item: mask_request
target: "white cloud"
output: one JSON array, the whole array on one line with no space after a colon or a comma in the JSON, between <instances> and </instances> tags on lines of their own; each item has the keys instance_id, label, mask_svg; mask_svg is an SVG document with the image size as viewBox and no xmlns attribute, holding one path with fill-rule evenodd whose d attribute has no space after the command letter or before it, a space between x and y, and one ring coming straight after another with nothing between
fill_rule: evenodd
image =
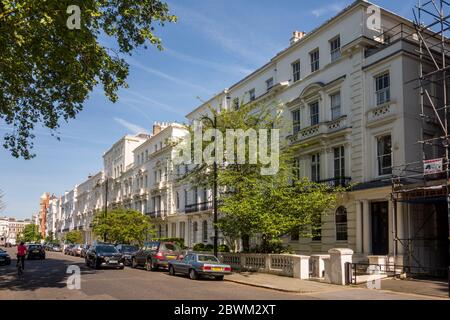
<instances>
[{"instance_id":1,"label":"white cloud","mask_svg":"<svg viewBox=\"0 0 450 320\"><path fill-rule=\"evenodd\" d=\"M173 50L174 49L165 48L165 52L180 60L190 63L195 64L209 68L221 72L240 76L247 75L254 70L247 68L241 66L233 65L227 65L207 60L195 57Z\"/></svg>"},{"instance_id":2,"label":"white cloud","mask_svg":"<svg viewBox=\"0 0 450 320\"><path fill-rule=\"evenodd\" d=\"M127 129L134 134L143 133L147 133L147 130L144 128L138 125L132 123L121 118L117 117L115 117L114 120L121 125Z\"/></svg>"},{"instance_id":3,"label":"white cloud","mask_svg":"<svg viewBox=\"0 0 450 320\"><path fill-rule=\"evenodd\" d=\"M345 8L345 4L343 3L333 3L335 4L330 4L311 10L311 14L315 16L317 18L321 17L325 15L331 14L335 14L344 9Z\"/></svg>"},{"instance_id":4,"label":"white cloud","mask_svg":"<svg viewBox=\"0 0 450 320\"><path fill-rule=\"evenodd\" d=\"M186 114L178 110L180 109L168 105L157 101L141 94L141 93L128 89L125 92L130 94L139 99L137 100L135 99L123 98L127 101L133 103L137 103L142 104L146 106L154 107L159 107L159 108L172 113L176 114L176 115L184 117L185 115Z\"/></svg>"},{"instance_id":5,"label":"white cloud","mask_svg":"<svg viewBox=\"0 0 450 320\"><path fill-rule=\"evenodd\" d=\"M150 74L155 75L159 77L167 80L182 86L189 87L195 90L203 91L204 92L208 94L212 94L209 90L202 86L198 85L192 83L167 74L163 72L144 65L132 58L128 58L127 61L132 65Z\"/></svg>"}]
</instances>

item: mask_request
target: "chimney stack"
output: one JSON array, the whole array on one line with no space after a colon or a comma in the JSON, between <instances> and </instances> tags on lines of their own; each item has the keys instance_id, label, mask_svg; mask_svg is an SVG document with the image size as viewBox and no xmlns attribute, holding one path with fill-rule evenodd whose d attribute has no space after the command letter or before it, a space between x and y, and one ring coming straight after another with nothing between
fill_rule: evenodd
<instances>
[{"instance_id":1,"label":"chimney stack","mask_svg":"<svg viewBox=\"0 0 450 320\"><path fill-rule=\"evenodd\" d=\"M290 43L291 45L302 39L306 34L305 32L301 31L294 31L293 34L292 38L290 39Z\"/></svg>"},{"instance_id":2,"label":"chimney stack","mask_svg":"<svg viewBox=\"0 0 450 320\"><path fill-rule=\"evenodd\" d=\"M161 126L160 123L155 123L153 126L153 135L154 135L158 134L161 130Z\"/></svg>"}]
</instances>

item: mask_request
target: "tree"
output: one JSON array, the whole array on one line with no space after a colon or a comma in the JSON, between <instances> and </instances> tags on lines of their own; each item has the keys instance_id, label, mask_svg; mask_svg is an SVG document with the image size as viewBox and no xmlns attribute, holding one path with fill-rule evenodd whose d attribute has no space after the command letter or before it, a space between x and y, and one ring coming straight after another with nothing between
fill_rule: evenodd
<instances>
[{"instance_id":1,"label":"tree","mask_svg":"<svg viewBox=\"0 0 450 320\"><path fill-rule=\"evenodd\" d=\"M30 242L35 242L41 240L41 234L40 234L38 226L34 224L29 224L25 226L23 231L22 234L18 235L18 239L19 241Z\"/></svg>"},{"instance_id":2,"label":"tree","mask_svg":"<svg viewBox=\"0 0 450 320\"><path fill-rule=\"evenodd\" d=\"M95 215L93 222L93 232L98 236L103 237L106 233L108 241L115 243L123 243L128 244L135 243L142 245L149 235L153 235L155 233L154 226L150 221L149 217L137 211L123 208L120 208L110 211L106 214L102 210Z\"/></svg>"},{"instance_id":3,"label":"tree","mask_svg":"<svg viewBox=\"0 0 450 320\"><path fill-rule=\"evenodd\" d=\"M74 231L70 231L64 236L64 240L69 243L76 244L81 244L83 241L83 234L81 231L77 230L72 230Z\"/></svg>"},{"instance_id":4,"label":"tree","mask_svg":"<svg viewBox=\"0 0 450 320\"><path fill-rule=\"evenodd\" d=\"M112 102L116 102L118 89L126 86L129 67L121 55L130 55L136 49L150 44L162 49L161 39L154 34L155 25L163 26L168 22L175 22L177 17L170 15L167 4L159 0L60 0L56 1L36 0L19 1L11 0L0 0L0 118L11 128L11 132L5 134L3 146L15 157L31 158L35 156L32 152L35 126L39 124L51 130L52 135L56 135L61 122L73 119L83 108L83 103L96 85L101 85L106 95ZM117 42L108 48L104 43L113 40ZM80 29L76 24L80 21Z\"/></svg>"},{"instance_id":5,"label":"tree","mask_svg":"<svg viewBox=\"0 0 450 320\"><path fill-rule=\"evenodd\" d=\"M338 194L345 190L341 188L331 188L327 185L313 182L295 177L294 157L299 154L305 145L292 146L281 143L278 158L278 171L268 175L263 175L261 169L266 166L259 161L255 164L249 163L250 155L256 151L247 143L244 149L246 162L239 164L231 162L228 148L224 155L224 164L219 166L218 174L219 198L218 208L221 216L218 222L219 228L232 247L236 239L242 238L245 250L249 250L249 238L257 234L263 235L263 248L274 241L279 241L280 237L288 234L296 230L304 237L312 237L320 233L321 225L321 216L335 206ZM210 108L209 112L215 117L217 129L226 137L226 129L254 130L276 128L280 128L280 136L287 136L287 127L282 117L283 106L259 105L252 103L243 105L238 110L222 109L216 111ZM182 180L192 183L198 182L206 186L212 186L212 165L204 162L191 170ZM211 129L212 123L205 121L203 131ZM233 154L232 159L236 159L238 155L235 140ZM206 150L211 141L202 143L202 151ZM277 137L275 133L271 131L269 142ZM190 125L188 129L192 136L194 128ZM225 146L231 142L225 141Z\"/></svg>"}]
</instances>

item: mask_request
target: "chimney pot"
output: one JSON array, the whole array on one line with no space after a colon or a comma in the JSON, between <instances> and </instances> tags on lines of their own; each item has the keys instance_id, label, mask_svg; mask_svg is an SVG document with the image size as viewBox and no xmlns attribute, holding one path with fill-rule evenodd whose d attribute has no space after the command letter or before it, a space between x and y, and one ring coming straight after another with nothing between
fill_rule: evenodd
<instances>
[{"instance_id":1,"label":"chimney pot","mask_svg":"<svg viewBox=\"0 0 450 320\"><path fill-rule=\"evenodd\" d=\"M153 135L154 135L158 134L161 130L161 125L159 123L155 123L153 126Z\"/></svg>"},{"instance_id":2,"label":"chimney pot","mask_svg":"<svg viewBox=\"0 0 450 320\"><path fill-rule=\"evenodd\" d=\"M293 34L292 38L290 39L290 43L291 45L302 39L306 34L305 32L301 31L294 31Z\"/></svg>"}]
</instances>

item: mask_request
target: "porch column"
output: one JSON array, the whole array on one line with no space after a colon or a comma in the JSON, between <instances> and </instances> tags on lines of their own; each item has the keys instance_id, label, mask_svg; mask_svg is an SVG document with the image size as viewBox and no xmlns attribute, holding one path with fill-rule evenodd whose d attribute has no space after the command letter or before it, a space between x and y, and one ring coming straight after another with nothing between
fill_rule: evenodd
<instances>
[{"instance_id":1,"label":"porch column","mask_svg":"<svg viewBox=\"0 0 450 320\"><path fill-rule=\"evenodd\" d=\"M361 253L363 252L363 248L362 229L362 218L361 201L357 201L355 202L356 206L356 251L357 253Z\"/></svg>"},{"instance_id":2,"label":"porch column","mask_svg":"<svg viewBox=\"0 0 450 320\"><path fill-rule=\"evenodd\" d=\"M370 210L369 201L367 200L363 200L363 247L364 253L369 254L371 253L371 243L370 216Z\"/></svg>"},{"instance_id":3,"label":"porch column","mask_svg":"<svg viewBox=\"0 0 450 320\"><path fill-rule=\"evenodd\" d=\"M405 232L404 234L405 227L404 222L405 224L404 216L405 212L407 209L407 205L405 205L401 202L397 202L397 239L399 239L399 241L397 241L397 254L402 255L404 254L404 250L405 238Z\"/></svg>"},{"instance_id":4,"label":"porch column","mask_svg":"<svg viewBox=\"0 0 450 320\"><path fill-rule=\"evenodd\" d=\"M389 254L393 254L395 250L394 251L395 243L395 232L394 227L395 229L394 218L394 205L393 201L389 201L388 214L388 240Z\"/></svg>"}]
</instances>

